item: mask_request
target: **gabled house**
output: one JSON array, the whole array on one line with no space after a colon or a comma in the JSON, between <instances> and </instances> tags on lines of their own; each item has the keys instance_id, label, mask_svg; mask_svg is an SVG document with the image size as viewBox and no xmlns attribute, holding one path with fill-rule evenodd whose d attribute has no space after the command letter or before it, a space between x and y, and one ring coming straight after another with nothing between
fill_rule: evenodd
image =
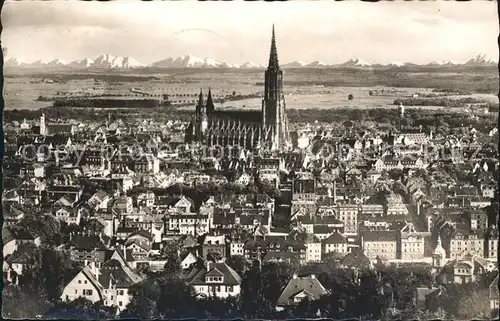
<instances>
[{"instance_id":1,"label":"gabled house","mask_svg":"<svg viewBox=\"0 0 500 321\"><path fill-rule=\"evenodd\" d=\"M335 252L345 254L349 253L348 252L348 242L346 238L339 233L335 232L325 239L322 240L323 247L323 251L326 255L326 253Z\"/></svg>"},{"instance_id":2,"label":"gabled house","mask_svg":"<svg viewBox=\"0 0 500 321\"><path fill-rule=\"evenodd\" d=\"M199 298L215 297L220 298L224 298L238 296L241 291L241 277L230 267L225 263L218 263L206 262L206 265L200 269L195 267L188 276L188 282L194 289Z\"/></svg>"},{"instance_id":3,"label":"gabled house","mask_svg":"<svg viewBox=\"0 0 500 321\"><path fill-rule=\"evenodd\" d=\"M113 257L105 262L99 267L97 262L92 262L88 265L66 285L61 296L61 300L66 301L72 301L80 297L84 297L94 303L101 300L105 306L116 307L121 311L125 309L132 297L132 289L134 285L142 281L143 277L134 272L124 263L123 259Z\"/></svg>"},{"instance_id":4,"label":"gabled house","mask_svg":"<svg viewBox=\"0 0 500 321\"><path fill-rule=\"evenodd\" d=\"M108 208L108 204L111 200L112 196L110 195L106 192L102 190L98 190L88 201L88 204L92 209L97 210L101 210L106 209Z\"/></svg>"},{"instance_id":5,"label":"gabled house","mask_svg":"<svg viewBox=\"0 0 500 321\"><path fill-rule=\"evenodd\" d=\"M81 211L79 208L65 207L61 207L55 211L54 215L58 220L66 222L69 226L71 224L76 224L77 226L80 222L81 218Z\"/></svg>"},{"instance_id":6,"label":"gabled house","mask_svg":"<svg viewBox=\"0 0 500 321\"><path fill-rule=\"evenodd\" d=\"M298 304L307 298L311 301L319 299L322 296L327 294L328 292L325 288L314 275L300 277L294 274L291 279L282 292L276 303L276 310L281 311L287 308Z\"/></svg>"},{"instance_id":7,"label":"gabled house","mask_svg":"<svg viewBox=\"0 0 500 321\"><path fill-rule=\"evenodd\" d=\"M225 235L205 235L203 241L201 250L202 258L206 260L209 253L213 252L217 253L222 257L220 258L225 258L226 256L226 250L227 248L226 243L226 239Z\"/></svg>"},{"instance_id":8,"label":"gabled house","mask_svg":"<svg viewBox=\"0 0 500 321\"><path fill-rule=\"evenodd\" d=\"M194 263L198 262L198 257L190 251L188 251L181 261L181 266L183 270L186 270L192 268L193 264L196 264Z\"/></svg>"}]
</instances>

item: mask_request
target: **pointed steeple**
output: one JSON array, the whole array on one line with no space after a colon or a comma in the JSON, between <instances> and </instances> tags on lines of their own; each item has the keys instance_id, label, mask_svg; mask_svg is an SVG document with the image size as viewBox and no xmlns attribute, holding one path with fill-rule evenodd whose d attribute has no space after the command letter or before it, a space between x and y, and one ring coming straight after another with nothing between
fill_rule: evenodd
<instances>
[{"instance_id":1,"label":"pointed steeple","mask_svg":"<svg viewBox=\"0 0 500 321\"><path fill-rule=\"evenodd\" d=\"M196 106L196 112L197 114L201 114L203 111L204 106L204 102L202 90L201 88L200 90L198 102Z\"/></svg>"},{"instance_id":2,"label":"pointed steeple","mask_svg":"<svg viewBox=\"0 0 500 321\"><path fill-rule=\"evenodd\" d=\"M209 86L209 89L207 99L206 106L207 114L208 114L214 111L215 108L214 105L211 92L211 88Z\"/></svg>"},{"instance_id":3,"label":"pointed steeple","mask_svg":"<svg viewBox=\"0 0 500 321\"><path fill-rule=\"evenodd\" d=\"M276 46L275 32L274 25L273 23L272 32L271 48L270 52L269 63L268 68L279 69L279 64Z\"/></svg>"}]
</instances>

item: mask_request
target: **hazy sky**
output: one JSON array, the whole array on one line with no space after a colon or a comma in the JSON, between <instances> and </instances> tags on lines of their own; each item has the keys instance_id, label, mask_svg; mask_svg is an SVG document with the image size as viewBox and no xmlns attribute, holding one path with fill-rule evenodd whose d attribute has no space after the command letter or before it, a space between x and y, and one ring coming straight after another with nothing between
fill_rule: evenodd
<instances>
[{"instance_id":1,"label":"hazy sky","mask_svg":"<svg viewBox=\"0 0 500 321\"><path fill-rule=\"evenodd\" d=\"M499 27L496 1L444 2L384 2L375 3L320 1L296 1L284 3L254 2L208 2L186 1L144 2L123 0L114 2L38 1L5 2L2 12L2 46L7 48L7 56L27 61L61 59L69 61L86 57L92 58L103 53L132 57L146 64L173 56L188 54L200 57L209 57L229 63L241 63L245 62L266 63L270 46L271 26L275 24L279 58L284 63L299 60L307 62L318 60L328 63L340 63L353 57L381 63L398 62L426 63L445 60L464 61L479 53L484 53L496 60L499 56L497 42Z\"/></svg>"}]
</instances>

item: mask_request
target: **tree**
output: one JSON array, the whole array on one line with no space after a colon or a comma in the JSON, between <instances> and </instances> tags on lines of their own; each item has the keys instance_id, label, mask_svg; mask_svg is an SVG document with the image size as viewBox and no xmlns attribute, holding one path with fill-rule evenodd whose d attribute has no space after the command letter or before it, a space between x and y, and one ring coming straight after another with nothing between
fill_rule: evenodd
<instances>
[{"instance_id":1,"label":"tree","mask_svg":"<svg viewBox=\"0 0 500 321\"><path fill-rule=\"evenodd\" d=\"M458 300L457 305L457 312L456 317L460 319L466 320L479 319L486 319L490 318L491 311L488 297L485 292L481 293L474 291L463 296Z\"/></svg>"},{"instance_id":2,"label":"tree","mask_svg":"<svg viewBox=\"0 0 500 321\"><path fill-rule=\"evenodd\" d=\"M239 276L243 276L251 267L251 263L248 259L241 255L233 255L226 260L226 262L231 268L237 272Z\"/></svg>"},{"instance_id":3,"label":"tree","mask_svg":"<svg viewBox=\"0 0 500 321\"><path fill-rule=\"evenodd\" d=\"M18 224L27 230L27 231L36 236L40 236L41 242L45 244L55 244L57 237L60 232L60 223L52 214L48 214L41 215L37 213L36 214L28 215L23 218Z\"/></svg>"},{"instance_id":4,"label":"tree","mask_svg":"<svg viewBox=\"0 0 500 321\"><path fill-rule=\"evenodd\" d=\"M348 100L350 101L354 99L354 96L351 94L348 95Z\"/></svg>"},{"instance_id":5,"label":"tree","mask_svg":"<svg viewBox=\"0 0 500 321\"><path fill-rule=\"evenodd\" d=\"M96 302L94 303L83 297L80 297L70 302L58 302L48 311L44 315L45 318L51 319L55 318L76 319L111 319L115 317L116 313L116 309L104 306L102 302Z\"/></svg>"},{"instance_id":6,"label":"tree","mask_svg":"<svg viewBox=\"0 0 500 321\"><path fill-rule=\"evenodd\" d=\"M162 257L166 259L166 261L163 272L167 275L176 275L180 274L181 270L180 246L180 243L175 241L167 241L162 250Z\"/></svg>"},{"instance_id":7,"label":"tree","mask_svg":"<svg viewBox=\"0 0 500 321\"><path fill-rule=\"evenodd\" d=\"M42 297L35 292L24 291L19 287L13 284L3 287L2 298L2 315L4 318L15 319L34 319L38 316L43 314L51 305Z\"/></svg>"},{"instance_id":8,"label":"tree","mask_svg":"<svg viewBox=\"0 0 500 321\"><path fill-rule=\"evenodd\" d=\"M252 267L248 270L247 270L242 279L240 300L241 304L241 312L245 318L257 318L266 315L268 308L263 296L263 286L262 273L260 270L258 261L254 261Z\"/></svg>"},{"instance_id":9,"label":"tree","mask_svg":"<svg viewBox=\"0 0 500 321\"><path fill-rule=\"evenodd\" d=\"M173 277L167 277L159 279L160 289L160 293L156 305L161 319L172 319L190 317L196 317L196 299L194 296L194 291L192 287L188 285L181 279Z\"/></svg>"},{"instance_id":10,"label":"tree","mask_svg":"<svg viewBox=\"0 0 500 321\"><path fill-rule=\"evenodd\" d=\"M218 252L214 251L210 251L207 255L206 259L209 261L216 263L221 261L220 260L222 259L222 255Z\"/></svg>"}]
</instances>

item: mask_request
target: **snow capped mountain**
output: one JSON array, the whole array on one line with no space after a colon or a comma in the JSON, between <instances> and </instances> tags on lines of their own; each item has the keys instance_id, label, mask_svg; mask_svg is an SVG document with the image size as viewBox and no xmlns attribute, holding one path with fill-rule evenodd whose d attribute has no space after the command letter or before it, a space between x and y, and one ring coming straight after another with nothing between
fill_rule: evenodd
<instances>
[{"instance_id":1,"label":"snow capped mountain","mask_svg":"<svg viewBox=\"0 0 500 321\"><path fill-rule=\"evenodd\" d=\"M324 67L329 65L321 61L314 61L306 65L309 67Z\"/></svg>"},{"instance_id":2,"label":"snow capped mountain","mask_svg":"<svg viewBox=\"0 0 500 321\"><path fill-rule=\"evenodd\" d=\"M282 65L282 67L287 68L292 68L303 67L307 65L309 65L308 64L302 61L295 61Z\"/></svg>"},{"instance_id":3,"label":"snow capped mountain","mask_svg":"<svg viewBox=\"0 0 500 321\"><path fill-rule=\"evenodd\" d=\"M455 61L449 60L447 61L434 61L428 64L428 66L456 66L461 64Z\"/></svg>"},{"instance_id":4,"label":"snow capped mountain","mask_svg":"<svg viewBox=\"0 0 500 321\"><path fill-rule=\"evenodd\" d=\"M203 67L228 67L231 65L216 60L211 58L200 58L189 54L183 56L177 57L173 57L162 60L151 64L152 67L169 68L180 68Z\"/></svg>"},{"instance_id":5,"label":"snow capped mountain","mask_svg":"<svg viewBox=\"0 0 500 321\"><path fill-rule=\"evenodd\" d=\"M197 57L189 54L177 57L172 57L161 60L146 66L133 58L128 56L115 56L107 54L103 54L94 59L90 58L85 58L68 62L58 58L51 60L39 60L34 62L28 63L16 57L10 57L4 61L4 66L12 68L32 68L41 69L45 68L54 69L78 68L101 69L129 69L145 67L152 68L231 68L254 69L265 68L265 65L258 64L251 62L246 62L242 64L231 64L208 57L204 58ZM339 67L376 68L393 68L408 67L417 68L421 66L445 67L466 66L493 66L498 63L490 57L484 54L480 54L468 60L466 63L460 63L452 60L442 61L434 61L428 64L424 64L404 63L396 61L384 65L373 62L369 62L358 58L353 58L341 64L330 64L320 61L314 61L309 63L301 61L295 61L281 65L282 68L306 68L310 67L323 68Z\"/></svg>"},{"instance_id":6,"label":"snow capped mountain","mask_svg":"<svg viewBox=\"0 0 500 321\"><path fill-rule=\"evenodd\" d=\"M264 68L264 66L259 64L256 64L251 62L247 62L239 66L239 68Z\"/></svg>"},{"instance_id":7,"label":"snow capped mountain","mask_svg":"<svg viewBox=\"0 0 500 321\"><path fill-rule=\"evenodd\" d=\"M394 61L396 62L392 62L387 66L397 67L401 67L405 65L405 64L400 62Z\"/></svg>"},{"instance_id":8,"label":"snow capped mountain","mask_svg":"<svg viewBox=\"0 0 500 321\"><path fill-rule=\"evenodd\" d=\"M88 58L83 58L85 59L76 60L69 63L68 66L71 67L87 68L91 66L94 62L92 59Z\"/></svg>"},{"instance_id":9,"label":"snow capped mountain","mask_svg":"<svg viewBox=\"0 0 500 321\"><path fill-rule=\"evenodd\" d=\"M367 62L358 58L351 58L351 59L342 64L341 65L341 66L350 67L361 67L372 66L372 63Z\"/></svg>"},{"instance_id":10,"label":"snow capped mountain","mask_svg":"<svg viewBox=\"0 0 500 321\"><path fill-rule=\"evenodd\" d=\"M485 54L478 54L478 55L472 58L465 63L465 65L472 65L476 66L481 65L495 65L496 63L493 59Z\"/></svg>"},{"instance_id":11,"label":"snow capped mountain","mask_svg":"<svg viewBox=\"0 0 500 321\"><path fill-rule=\"evenodd\" d=\"M27 63L21 60L16 57L12 57L10 58L5 60L4 62L4 66L9 67L18 67L27 65Z\"/></svg>"},{"instance_id":12,"label":"snow capped mountain","mask_svg":"<svg viewBox=\"0 0 500 321\"><path fill-rule=\"evenodd\" d=\"M68 64L67 62L58 58L55 59L47 63L46 65L51 66L63 66Z\"/></svg>"},{"instance_id":13,"label":"snow capped mountain","mask_svg":"<svg viewBox=\"0 0 500 321\"><path fill-rule=\"evenodd\" d=\"M48 65L50 61L44 60L38 60L36 61L31 63L30 65L33 66L46 66Z\"/></svg>"},{"instance_id":14,"label":"snow capped mountain","mask_svg":"<svg viewBox=\"0 0 500 321\"><path fill-rule=\"evenodd\" d=\"M143 67L144 65L140 63L131 57L114 56L107 54L102 54L95 59L91 65L91 67L104 68L132 68Z\"/></svg>"}]
</instances>

